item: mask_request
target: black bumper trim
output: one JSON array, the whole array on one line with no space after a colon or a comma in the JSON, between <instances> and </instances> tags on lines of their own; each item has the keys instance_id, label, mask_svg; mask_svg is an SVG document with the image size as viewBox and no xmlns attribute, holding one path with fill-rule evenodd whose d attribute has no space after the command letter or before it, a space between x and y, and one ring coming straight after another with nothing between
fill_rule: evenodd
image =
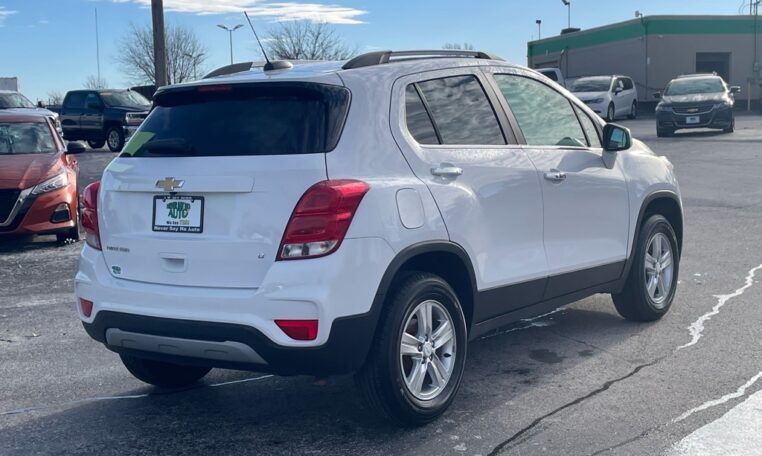
<instances>
[{"instance_id":1,"label":"black bumper trim","mask_svg":"<svg viewBox=\"0 0 762 456\"><path fill-rule=\"evenodd\" d=\"M118 353L182 364L276 373L280 375L329 375L349 373L359 369L365 361L373 339L380 306L374 306L369 313L339 318L334 320L329 337L325 344L315 347L287 347L276 344L258 330L245 325L152 317L111 311L100 311L92 323L82 323L86 331L93 339L105 344L108 349ZM226 341L239 342L249 346L266 361L268 365L237 363L197 358L188 358L160 353L139 351L108 345L104 334L108 328L116 328L126 331L160 336L221 342Z\"/></svg>"}]
</instances>

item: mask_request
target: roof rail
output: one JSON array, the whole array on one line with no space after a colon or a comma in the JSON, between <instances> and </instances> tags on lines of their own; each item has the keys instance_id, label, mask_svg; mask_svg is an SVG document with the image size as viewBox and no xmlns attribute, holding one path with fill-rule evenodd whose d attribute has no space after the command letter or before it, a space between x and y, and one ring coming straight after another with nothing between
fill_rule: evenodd
<instances>
[{"instance_id":1,"label":"roof rail","mask_svg":"<svg viewBox=\"0 0 762 456\"><path fill-rule=\"evenodd\" d=\"M677 79L687 78L700 77L714 76L718 76L718 74L715 70L710 73L699 73L685 74L679 75L678 74Z\"/></svg>"},{"instance_id":2,"label":"roof rail","mask_svg":"<svg viewBox=\"0 0 762 456\"><path fill-rule=\"evenodd\" d=\"M425 50L393 51L389 50L369 52L355 57L347 61L341 68L346 70L389 63L392 59L399 60L407 60L433 58L473 58L480 59L505 60L498 56L487 52L466 50L443 50Z\"/></svg>"}]
</instances>

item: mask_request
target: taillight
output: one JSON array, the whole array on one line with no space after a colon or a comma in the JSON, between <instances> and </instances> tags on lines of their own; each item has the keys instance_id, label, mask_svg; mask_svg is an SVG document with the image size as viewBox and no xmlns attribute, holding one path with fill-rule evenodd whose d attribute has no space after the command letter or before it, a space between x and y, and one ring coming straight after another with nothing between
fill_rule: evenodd
<instances>
[{"instance_id":1,"label":"taillight","mask_svg":"<svg viewBox=\"0 0 762 456\"><path fill-rule=\"evenodd\" d=\"M83 299L80 298L80 305L82 312L85 317L90 317L92 313L93 306L93 302L89 300Z\"/></svg>"},{"instance_id":2,"label":"taillight","mask_svg":"<svg viewBox=\"0 0 762 456\"><path fill-rule=\"evenodd\" d=\"M282 331L291 338L295 340L316 340L318 329L318 320L275 320L275 322Z\"/></svg>"},{"instance_id":3,"label":"taillight","mask_svg":"<svg viewBox=\"0 0 762 456\"><path fill-rule=\"evenodd\" d=\"M97 181L88 185L84 190L82 194L82 207L80 217L80 223L86 233L86 241L88 245L96 249L101 250L101 244L99 235L98 214L98 194L100 182Z\"/></svg>"},{"instance_id":4,"label":"taillight","mask_svg":"<svg viewBox=\"0 0 762 456\"><path fill-rule=\"evenodd\" d=\"M327 255L338 249L345 236L354 215L362 199L369 189L369 184L356 180L327 180L315 184L306 191L297 204L286 228L279 250L278 260L313 258Z\"/></svg>"}]
</instances>

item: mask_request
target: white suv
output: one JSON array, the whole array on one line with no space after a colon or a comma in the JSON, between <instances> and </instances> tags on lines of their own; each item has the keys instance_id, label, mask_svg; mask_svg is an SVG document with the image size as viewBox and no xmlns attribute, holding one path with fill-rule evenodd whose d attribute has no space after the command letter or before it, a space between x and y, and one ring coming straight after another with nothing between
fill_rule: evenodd
<instances>
[{"instance_id":1,"label":"white suv","mask_svg":"<svg viewBox=\"0 0 762 456\"><path fill-rule=\"evenodd\" d=\"M152 112L118 158L84 191L82 222L88 234L76 279L79 315L88 334L119 354L131 373L150 384L173 387L194 383L215 367L293 374L324 375L355 372L358 386L371 407L405 424L420 424L434 419L450 405L459 389L469 341L519 319L537 315L596 293L612 293L618 312L629 320L654 321L668 312L675 293L683 229L681 199L672 166L619 126L604 123L567 91L537 73L476 51L385 51L362 55L347 62L315 63L274 71L253 71L161 89Z\"/></svg>"},{"instance_id":2,"label":"white suv","mask_svg":"<svg viewBox=\"0 0 762 456\"><path fill-rule=\"evenodd\" d=\"M616 117L626 116L630 119L635 119L637 115L638 94L632 78L615 75L613 76L601 76L585 77L577 79L571 84L570 91L591 108L596 113L602 116L608 121L613 121Z\"/></svg>"}]
</instances>

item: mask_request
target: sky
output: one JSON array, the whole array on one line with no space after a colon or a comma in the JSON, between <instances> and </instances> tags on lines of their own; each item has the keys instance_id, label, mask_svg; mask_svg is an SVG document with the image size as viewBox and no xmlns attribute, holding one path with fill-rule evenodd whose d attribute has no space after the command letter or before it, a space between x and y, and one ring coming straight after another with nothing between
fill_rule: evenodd
<instances>
[{"instance_id":1,"label":"sky","mask_svg":"<svg viewBox=\"0 0 762 456\"><path fill-rule=\"evenodd\" d=\"M248 10L260 35L265 35L281 21L304 20L327 22L350 45L364 51L383 49L423 49L440 48L446 43L469 42L477 49L493 52L515 63L526 64L526 42L537 38L537 19L542 20L542 37L556 35L567 24L567 9L560 0L309 0L164 0L166 22L186 25L193 29L208 52L207 70L230 63L228 33L218 28L217 24L234 25L246 22L241 11ZM0 0L0 76L18 76L21 91L34 101L45 100L51 91L64 92L82 87L88 76L97 74L95 14L97 8L100 49L101 74L111 88L127 87L129 83L116 61L119 44L127 35L131 24L142 25L151 23L150 0ZM634 18L636 10L648 15L667 14L736 14L745 2L741 0L571 0L571 22L573 27L589 28ZM261 57L248 27L234 32L233 52L236 61L257 60Z\"/></svg>"}]
</instances>

